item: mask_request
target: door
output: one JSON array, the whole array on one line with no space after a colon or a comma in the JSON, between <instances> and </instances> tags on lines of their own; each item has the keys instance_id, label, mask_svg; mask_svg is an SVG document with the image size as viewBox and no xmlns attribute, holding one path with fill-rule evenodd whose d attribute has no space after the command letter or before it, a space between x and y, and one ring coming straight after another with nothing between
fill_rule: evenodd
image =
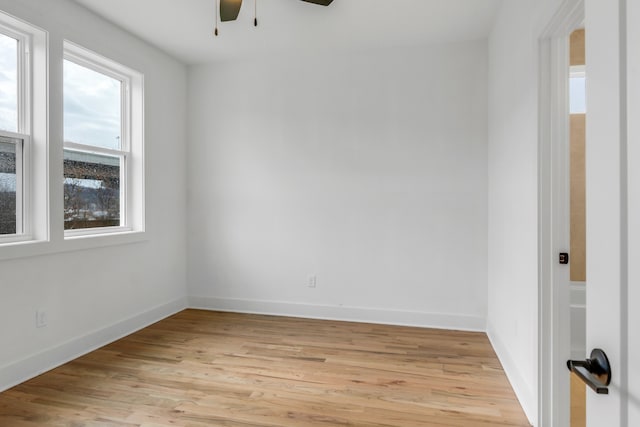
<instances>
[{"instance_id":1,"label":"door","mask_svg":"<svg viewBox=\"0 0 640 427\"><path fill-rule=\"evenodd\" d=\"M628 122L628 159L627 163L628 177L628 194L629 242L628 246L629 256L629 270L627 294L627 308L628 320L627 325L628 355L627 359L628 367L628 394L627 401L629 426L640 426L640 26L636 23L640 22L640 1L631 1L627 6L627 48L628 56L627 60Z\"/></svg>"},{"instance_id":2,"label":"door","mask_svg":"<svg viewBox=\"0 0 640 427\"><path fill-rule=\"evenodd\" d=\"M640 20L638 0L585 0L587 73L589 77L587 88L587 99L590 118L586 127L586 216L587 264L587 349L600 348L606 352L612 367L612 378L608 395L599 395L587 390L587 426L640 426L640 394L638 390L640 375L636 364L640 363L640 319L637 314L640 309L640 249L640 208L640 156L638 152L640 112L640 97L637 85L640 48L637 25Z\"/></svg>"}]
</instances>

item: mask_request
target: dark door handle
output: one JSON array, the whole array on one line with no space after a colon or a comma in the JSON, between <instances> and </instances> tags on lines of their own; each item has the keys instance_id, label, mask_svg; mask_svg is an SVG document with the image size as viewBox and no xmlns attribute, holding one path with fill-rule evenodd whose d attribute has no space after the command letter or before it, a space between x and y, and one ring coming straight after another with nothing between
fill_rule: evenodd
<instances>
[{"instance_id":1,"label":"dark door handle","mask_svg":"<svg viewBox=\"0 0 640 427\"><path fill-rule=\"evenodd\" d=\"M608 394L608 387L611 381L611 368L607 357L603 350L599 349L592 350L590 359L582 361L568 360L567 365L568 369L573 372L592 389L599 394Z\"/></svg>"}]
</instances>

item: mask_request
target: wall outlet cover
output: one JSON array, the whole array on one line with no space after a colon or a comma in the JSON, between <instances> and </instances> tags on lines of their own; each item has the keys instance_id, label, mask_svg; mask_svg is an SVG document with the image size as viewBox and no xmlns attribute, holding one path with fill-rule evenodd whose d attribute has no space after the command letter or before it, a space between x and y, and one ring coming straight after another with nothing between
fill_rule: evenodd
<instances>
[{"instance_id":1,"label":"wall outlet cover","mask_svg":"<svg viewBox=\"0 0 640 427\"><path fill-rule=\"evenodd\" d=\"M47 326L47 315L45 311L39 310L36 313L36 327L38 328L42 328Z\"/></svg>"}]
</instances>

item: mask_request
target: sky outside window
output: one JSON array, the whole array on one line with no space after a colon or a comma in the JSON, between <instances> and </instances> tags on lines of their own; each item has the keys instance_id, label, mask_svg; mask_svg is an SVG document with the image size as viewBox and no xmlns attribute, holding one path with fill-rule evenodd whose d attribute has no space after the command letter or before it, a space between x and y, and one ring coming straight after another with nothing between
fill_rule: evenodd
<instances>
[{"instance_id":1,"label":"sky outside window","mask_svg":"<svg viewBox=\"0 0 640 427\"><path fill-rule=\"evenodd\" d=\"M121 87L122 83L118 80L79 65L69 60L64 60L64 137L65 141L111 149L120 149L121 131Z\"/></svg>"},{"instance_id":2,"label":"sky outside window","mask_svg":"<svg viewBox=\"0 0 640 427\"><path fill-rule=\"evenodd\" d=\"M17 90L18 86L17 77L17 62L18 44L17 40L0 33L0 130L18 132L17 101Z\"/></svg>"}]
</instances>

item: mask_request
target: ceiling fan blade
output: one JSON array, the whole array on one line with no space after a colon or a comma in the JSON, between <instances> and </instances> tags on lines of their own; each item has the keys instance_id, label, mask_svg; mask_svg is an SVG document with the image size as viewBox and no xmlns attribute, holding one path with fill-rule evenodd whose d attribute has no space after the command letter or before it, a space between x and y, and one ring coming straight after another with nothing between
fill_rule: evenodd
<instances>
[{"instance_id":1,"label":"ceiling fan blade","mask_svg":"<svg viewBox=\"0 0 640 427\"><path fill-rule=\"evenodd\" d=\"M320 5L325 6L329 6L332 2L334 0L301 0L303 1Z\"/></svg>"},{"instance_id":2,"label":"ceiling fan blade","mask_svg":"<svg viewBox=\"0 0 640 427\"><path fill-rule=\"evenodd\" d=\"M220 17L222 22L237 20L238 15L242 4L242 0L220 0Z\"/></svg>"}]
</instances>

